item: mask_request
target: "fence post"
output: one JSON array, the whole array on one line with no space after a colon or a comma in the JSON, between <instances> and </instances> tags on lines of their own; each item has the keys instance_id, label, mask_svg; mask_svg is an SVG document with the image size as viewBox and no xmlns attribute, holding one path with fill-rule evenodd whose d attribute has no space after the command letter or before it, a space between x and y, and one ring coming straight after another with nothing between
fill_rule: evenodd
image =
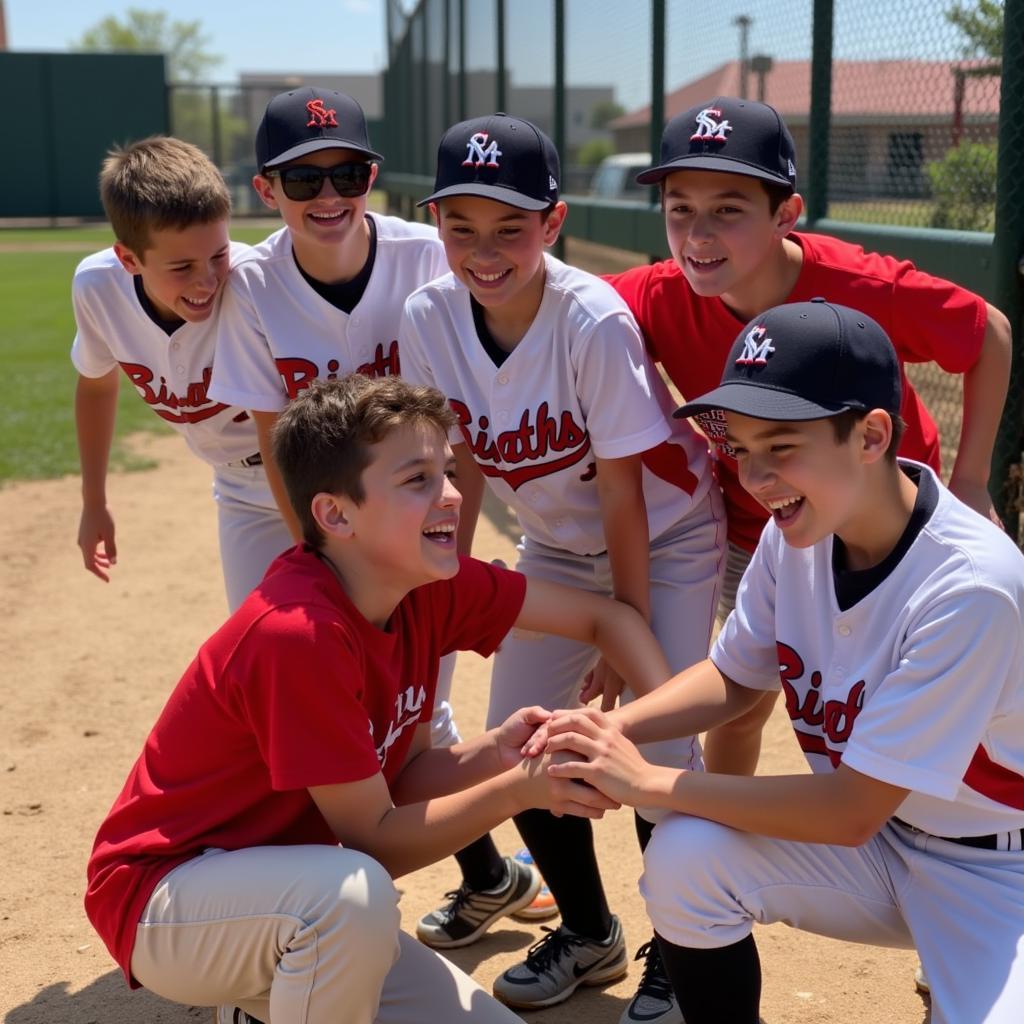
<instances>
[{"instance_id":1,"label":"fence post","mask_svg":"<svg viewBox=\"0 0 1024 1024\"><path fill-rule=\"evenodd\" d=\"M495 0L496 7L497 61L496 105L497 111L507 111L506 63L506 5L505 0Z\"/></svg>"},{"instance_id":2,"label":"fence post","mask_svg":"<svg viewBox=\"0 0 1024 1024\"><path fill-rule=\"evenodd\" d=\"M666 0L651 0L651 80L649 145L652 166L660 161L660 142L665 119L665 67L666 45ZM657 204L660 188L653 185L649 191L651 204Z\"/></svg>"},{"instance_id":3,"label":"fence post","mask_svg":"<svg viewBox=\"0 0 1024 1024\"><path fill-rule=\"evenodd\" d=\"M811 83L811 97L809 123L809 148L806 187L801 189L806 197L806 217L809 224L826 217L828 212L832 53L833 47L833 0L814 0L813 11Z\"/></svg>"},{"instance_id":4,"label":"fence post","mask_svg":"<svg viewBox=\"0 0 1024 1024\"><path fill-rule=\"evenodd\" d=\"M565 45L565 0L554 0L554 72L555 82L554 105L553 142L563 165L566 158L566 122ZM560 235L554 247L555 254L560 260L565 258L565 238Z\"/></svg>"},{"instance_id":5,"label":"fence post","mask_svg":"<svg viewBox=\"0 0 1024 1024\"><path fill-rule=\"evenodd\" d=\"M466 64L466 0L459 0L458 53L459 64L458 69L458 94L459 102L458 121L467 120L467 111L468 107L467 99Z\"/></svg>"},{"instance_id":6,"label":"fence post","mask_svg":"<svg viewBox=\"0 0 1024 1024\"><path fill-rule=\"evenodd\" d=\"M1018 539L1018 514L1006 505L1010 465L1021 462L1021 448L1024 431L1024 290L1022 284L1024 249L1024 0L1005 0L997 165L997 188L994 251L995 304L1007 315L1014 333L1013 356L1009 389L993 454L989 486L993 501L1011 535Z\"/></svg>"},{"instance_id":7,"label":"fence post","mask_svg":"<svg viewBox=\"0 0 1024 1024\"><path fill-rule=\"evenodd\" d=\"M223 167L223 157L222 134L220 116L219 87L211 84L210 88L211 96L211 138L213 161L218 167Z\"/></svg>"}]
</instances>

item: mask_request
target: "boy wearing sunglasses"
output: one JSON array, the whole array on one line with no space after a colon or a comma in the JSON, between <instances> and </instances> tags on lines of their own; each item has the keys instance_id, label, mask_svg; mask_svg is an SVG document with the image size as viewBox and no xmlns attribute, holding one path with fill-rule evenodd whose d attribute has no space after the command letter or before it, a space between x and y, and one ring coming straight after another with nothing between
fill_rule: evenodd
<instances>
[{"instance_id":1,"label":"boy wearing sunglasses","mask_svg":"<svg viewBox=\"0 0 1024 1024\"><path fill-rule=\"evenodd\" d=\"M290 504L270 443L271 431L284 408L316 379L337 379L355 371L374 378L399 374L398 331L404 300L413 290L447 270L444 251L434 228L367 211L367 197L382 157L370 147L364 114L358 103L344 93L307 86L273 97L257 130L255 191L269 208L279 210L285 226L257 246L236 267L225 290L211 394L253 412L266 476L296 542L303 534ZM456 854L463 876L460 924L465 926L464 940L477 937L502 916L526 908L538 893L541 881L535 868L501 856L488 834ZM460 741L449 702L455 654L442 659L432 729L432 745L440 748Z\"/></svg>"}]
</instances>

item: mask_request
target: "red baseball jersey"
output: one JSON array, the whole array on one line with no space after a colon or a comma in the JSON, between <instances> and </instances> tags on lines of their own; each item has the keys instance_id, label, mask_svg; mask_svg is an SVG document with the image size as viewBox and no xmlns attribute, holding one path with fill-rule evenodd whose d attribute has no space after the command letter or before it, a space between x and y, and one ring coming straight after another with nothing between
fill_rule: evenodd
<instances>
[{"instance_id":1,"label":"red baseball jersey","mask_svg":"<svg viewBox=\"0 0 1024 1024\"><path fill-rule=\"evenodd\" d=\"M87 914L131 984L130 964L138 920L159 880L179 864L211 847L232 850L265 845L334 844L338 841L308 793L308 787L359 781L381 771L390 785L401 769L418 723L431 720L439 659L452 650L469 649L488 657L517 618L525 593L524 577L465 557L455 578L414 589L396 608L385 630L373 626L355 608L329 568L310 549L299 546L282 555L239 610L204 645L175 688L97 836L88 868Z\"/></svg>"},{"instance_id":2,"label":"red baseball jersey","mask_svg":"<svg viewBox=\"0 0 1024 1024\"><path fill-rule=\"evenodd\" d=\"M983 298L950 282L919 271L909 262L870 252L847 242L816 234L792 233L789 237L804 250L801 272L787 302L806 301L818 296L866 312L886 330L902 363L934 362L948 373L963 373L977 362L984 336L987 312ZM649 353L662 364L672 381L684 396L691 399L718 386L727 354L744 324L719 297L706 298L695 295L675 261L669 260L607 277L629 305L644 334ZM726 501L729 541L753 552L767 517L765 509L740 486L733 454L725 443L722 414L707 413L697 421L713 443L717 473ZM938 428L903 371L902 415L907 425L899 454L940 468Z\"/></svg>"}]
</instances>

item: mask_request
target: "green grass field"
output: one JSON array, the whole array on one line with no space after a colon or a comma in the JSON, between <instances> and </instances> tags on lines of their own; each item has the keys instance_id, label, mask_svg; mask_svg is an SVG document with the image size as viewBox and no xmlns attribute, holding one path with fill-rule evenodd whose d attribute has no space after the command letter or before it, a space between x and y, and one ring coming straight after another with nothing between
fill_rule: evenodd
<instances>
[{"instance_id":1,"label":"green grass field","mask_svg":"<svg viewBox=\"0 0 1024 1024\"><path fill-rule=\"evenodd\" d=\"M98 226L82 228L14 230L0 231L0 389L0 485L15 479L44 479L79 472L73 413L73 401L76 373L68 357L75 330L69 289L74 269L85 255L112 243L109 229ZM170 431L138 398L133 387L123 380L112 463L114 468L140 468L142 464L127 453L119 439L131 431ZM258 242L270 232L268 227L237 226L231 237L244 242Z\"/></svg>"}]
</instances>

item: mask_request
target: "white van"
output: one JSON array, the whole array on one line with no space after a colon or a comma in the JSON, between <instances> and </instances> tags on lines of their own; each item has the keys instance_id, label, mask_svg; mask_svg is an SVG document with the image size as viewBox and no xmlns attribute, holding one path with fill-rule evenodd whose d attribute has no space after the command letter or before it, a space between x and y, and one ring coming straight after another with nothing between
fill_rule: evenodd
<instances>
[{"instance_id":1,"label":"white van","mask_svg":"<svg viewBox=\"0 0 1024 1024\"><path fill-rule=\"evenodd\" d=\"M591 182L590 195L596 198L632 200L648 202L650 197L650 186L637 185L635 178L638 173L652 165L651 156L646 152L613 154L603 159L595 172Z\"/></svg>"}]
</instances>

